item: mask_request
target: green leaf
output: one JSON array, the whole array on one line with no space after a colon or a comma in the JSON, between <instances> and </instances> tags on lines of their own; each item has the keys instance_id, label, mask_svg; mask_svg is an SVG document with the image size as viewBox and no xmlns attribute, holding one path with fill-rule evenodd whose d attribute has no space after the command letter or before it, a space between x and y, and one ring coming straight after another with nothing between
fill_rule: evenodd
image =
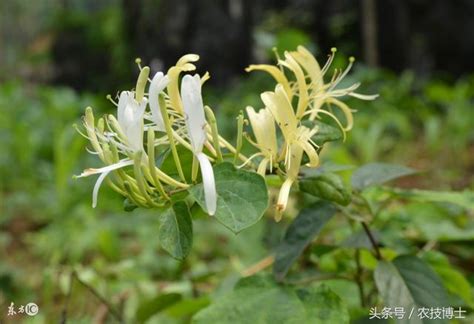
<instances>
[{"instance_id":1,"label":"green leaf","mask_svg":"<svg viewBox=\"0 0 474 324\"><path fill-rule=\"evenodd\" d=\"M298 297L302 300L308 315L308 323L320 324L333 323L349 323L350 320L348 311L346 306L338 295L331 290L326 285L322 284L315 287L310 287L306 289L301 289L297 290Z\"/></svg>"},{"instance_id":2,"label":"green leaf","mask_svg":"<svg viewBox=\"0 0 474 324\"><path fill-rule=\"evenodd\" d=\"M474 302L469 281L466 278L461 271L458 270L450 264L448 257L442 253L437 251L428 251L423 254L422 258L432 267L442 280L445 287L450 293L461 297L470 307L474 307Z\"/></svg>"},{"instance_id":3,"label":"green leaf","mask_svg":"<svg viewBox=\"0 0 474 324\"><path fill-rule=\"evenodd\" d=\"M237 233L259 221L268 206L268 193L264 178L257 173L234 168L232 163L225 162L214 167L214 172L217 194L217 209L215 215L218 221L235 233ZM205 211L205 201L203 187L201 183L188 189L191 195Z\"/></svg>"},{"instance_id":4,"label":"green leaf","mask_svg":"<svg viewBox=\"0 0 474 324\"><path fill-rule=\"evenodd\" d=\"M181 295L176 293L171 293L167 294L163 294L156 297L152 299L146 300L140 303L137 309L136 314L136 318L139 323L142 323L146 321L151 317L161 311L173 305L181 300Z\"/></svg>"},{"instance_id":5,"label":"green leaf","mask_svg":"<svg viewBox=\"0 0 474 324\"><path fill-rule=\"evenodd\" d=\"M182 261L188 254L192 246L193 236L192 221L188 207L185 202L176 202L173 206L166 209L160 217L161 224L159 230L159 237L160 243L164 250L165 250L175 258Z\"/></svg>"},{"instance_id":6,"label":"green leaf","mask_svg":"<svg viewBox=\"0 0 474 324\"><path fill-rule=\"evenodd\" d=\"M474 302L472 296L470 283L469 282L462 273L449 265L447 266L433 266L433 268L440 277L444 285L449 292L453 294L461 297L470 307L474 307Z\"/></svg>"},{"instance_id":7,"label":"green leaf","mask_svg":"<svg viewBox=\"0 0 474 324\"><path fill-rule=\"evenodd\" d=\"M361 190L368 187L375 185L379 185L394 179L405 176L413 174L417 172L416 170L403 166L384 163L369 163L359 168L353 173L352 178L352 186L354 189Z\"/></svg>"},{"instance_id":8,"label":"green leaf","mask_svg":"<svg viewBox=\"0 0 474 324\"><path fill-rule=\"evenodd\" d=\"M209 298L206 296L190 299L185 299L178 302L170 307L166 309L166 314L170 316L177 317L192 316L200 310L206 307L210 304Z\"/></svg>"},{"instance_id":9,"label":"green leaf","mask_svg":"<svg viewBox=\"0 0 474 324\"><path fill-rule=\"evenodd\" d=\"M171 149L167 149L167 150L160 154L156 154L157 158L157 164L161 170L168 175L174 178L179 178L179 173L175 163ZM177 146L177 150L185 178L189 180L191 179L191 175L192 169L183 166L191 165L193 160L193 153L188 149L183 146Z\"/></svg>"},{"instance_id":10,"label":"green leaf","mask_svg":"<svg viewBox=\"0 0 474 324\"><path fill-rule=\"evenodd\" d=\"M392 307L403 307L408 315L413 308L416 313L418 308L425 307L429 308L436 307L446 307L448 304L447 294L440 279L432 269L422 260L414 256L399 256L391 262L380 261L374 273L375 283L383 299L385 306ZM439 320L429 319L421 320L416 316L412 316L411 319L405 318L405 323L447 323L447 320Z\"/></svg>"},{"instance_id":11,"label":"green leaf","mask_svg":"<svg viewBox=\"0 0 474 324\"><path fill-rule=\"evenodd\" d=\"M331 217L335 214L336 210L332 204L326 201L320 201L307 208L303 209L290 225L282 241L276 250L275 261L273 269L274 274L277 280L282 280L285 276L291 266L301 254L305 248L314 238Z\"/></svg>"},{"instance_id":12,"label":"green leaf","mask_svg":"<svg viewBox=\"0 0 474 324\"><path fill-rule=\"evenodd\" d=\"M299 181L299 187L301 191L305 192L318 197L326 200L333 201L344 206L348 205L351 200L351 194L344 184L341 178L337 175L333 173L326 173L320 175L304 178Z\"/></svg>"},{"instance_id":13,"label":"green leaf","mask_svg":"<svg viewBox=\"0 0 474 324\"><path fill-rule=\"evenodd\" d=\"M319 146L321 146L327 142L335 141L341 139L343 137L342 133L340 129L318 120L316 120L313 125L318 127L318 131L312 138L313 141Z\"/></svg>"},{"instance_id":14,"label":"green leaf","mask_svg":"<svg viewBox=\"0 0 474 324\"><path fill-rule=\"evenodd\" d=\"M361 230L346 238L341 244L341 246L343 246L347 248L364 248L369 250L373 249L372 243L371 242L366 232ZM381 241L381 237L379 232L375 230L371 230L371 232L376 242L380 242Z\"/></svg>"},{"instance_id":15,"label":"green leaf","mask_svg":"<svg viewBox=\"0 0 474 324\"><path fill-rule=\"evenodd\" d=\"M317 176L325 173L332 172L332 173L337 172L351 170L355 168L353 165L339 164L338 164L331 162L326 162L315 168L303 167L300 169L300 173L305 177Z\"/></svg>"},{"instance_id":16,"label":"green leaf","mask_svg":"<svg viewBox=\"0 0 474 324\"><path fill-rule=\"evenodd\" d=\"M404 208L404 214L410 215L412 227L419 230L418 239L424 239L432 241L451 241L474 240L474 222L468 222L465 224L460 224L459 222L455 222L455 217L445 208L438 204L432 204L424 202L417 202L415 203L407 204Z\"/></svg>"},{"instance_id":17,"label":"green leaf","mask_svg":"<svg viewBox=\"0 0 474 324\"><path fill-rule=\"evenodd\" d=\"M237 284L232 292L217 300L212 304L198 313L193 318L193 323L197 324L204 323L260 324L275 323L295 324L304 323L348 323L348 313L345 306L337 295L324 286L312 287L308 289L295 289L290 286L283 286L268 278L247 278Z\"/></svg>"},{"instance_id":18,"label":"green leaf","mask_svg":"<svg viewBox=\"0 0 474 324\"><path fill-rule=\"evenodd\" d=\"M474 210L474 191L453 192L451 191L435 191L412 189L413 190L395 189L395 188L390 190L390 192L400 197L409 199L417 201L428 202L440 202L451 203L462 207L467 209Z\"/></svg>"},{"instance_id":19,"label":"green leaf","mask_svg":"<svg viewBox=\"0 0 474 324\"><path fill-rule=\"evenodd\" d=\"M312 121L306 120L301 123L305 126L311 129L318 126L318 131L311 139L319 146L323 146L327 142L335 141L343 138L342 132L339 128L332 126L322 121L318 120Z\"/></svg>"}]
</instances>

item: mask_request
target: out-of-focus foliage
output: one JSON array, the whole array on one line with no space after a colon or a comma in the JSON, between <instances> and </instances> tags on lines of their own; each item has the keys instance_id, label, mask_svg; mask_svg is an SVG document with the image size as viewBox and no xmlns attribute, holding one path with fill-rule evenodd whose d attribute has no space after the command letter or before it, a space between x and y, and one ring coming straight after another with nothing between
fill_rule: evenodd
<instances>
[{"instance_id":1,"label":"out-of-focus foliage","mask_svg":"<svg viewBox=\"0 0 474 324\"><path fill-rule=\"evenodd\" d=\"M381 61L396 70L410 65L423 71L422 76L410 70L397 74L380 69L368 69L358 64L346 82L361 81L364 93L380 93L377 101L348 103L357 110L354 128L344 144L327 144L321 154L322 167L307 176L305 192L289 203L287 217L275 224L271 213L236 236L213 219L192 210L194 242L188 257L183 262L171 258L159 241L161 221L157 211L123 211L123 201L104 185L97 210L90 207L93 179L73 180L72 175L98 162L83 151L86 144L74 129L87 105L92 105L98 115L111 112L103 91L119 88L133 70L132 57L143 55L155 71L185 52L195 50L206 59L206 66L216 68L215 86L206 88L205 101L216 110L220 132L226 139L235 135L237 113L248 105L260 108L259 93L274 86L270 77L263 74L236 76L252 55L260 61L269 60L273 46L290 50L302 43L323 59L330 46L339 44L339 52L358 54L358 21L355 9L339 10L343 1L289 1L284 10L265 10L267 2L245 1L241 11L254 3L254 21L238 19L239 7L213 6L211 11L189 11L184 1L120 1L89 1L1 1L2 66L0 80L25 79L0 85L0 322L12 301L17 305L35 302L41 309L36 317L17 316L27 323L59 322L67 305L67 322L82 323L114 321L103 302L80 282L90 285L130 323L188 323L196 313L195 322L206 323L225 316L230 321L256 322L256 315L305 321L309 317L320 319L311 304L325 305L329 322L367 319L370 307L400 302L384 288L394 273L416 272L426 275L420 283L422 293L435 286L438 298L447 299L447 306L465 308L471 315L463 323L471 323L474 306L474 215L472 210L474 183L474 77L467 75L454 81L448 76L428 78L431 64L461 74L469 71L465 61L451 58L469 55L471 41L462 40L464 52L454 53L456 46L445 46L447 40L464 37L465 33L447 32L459 28L457 19L437 19L443 8L442 1L386 2L380 20L386 23L380 47L391 53ZM352 176L352 189L362 190L350 200L362 213L349 220L341 209L307 228L299 226L309 215L297 211L316 204L316 195L346 204ZM373 178L368 188L358 182L359 166L377 161L403 165L420 171L405 178L395 178L406 170L381 169L382 178ZM386 17L393 14L399 20L424 20L408 43L406 30ZM378 261L359 220L369 221L385 262ZM79 88L98 89L99 96L78 93L68 88L34 85L34 81L55 81ZM270 256L280 255L274 267L279 283L269 276ZM419 39L436 40L443 22L451 25L439 42L424 42ZM453 11L469 15L471 5L465 1ZM420 30L432 27L431 20L436 21L436 32L421 38ZM249 317L234 318L235 307ZM291 304L292 316L279 311ZM397 284L411 286L402 274ZM211 37L217 30L227 43ZM236 51L245 49L245 53L235 62ZM167 7L156 15L157 2ZM343 67L347 59L340 55L338 65ZM237 20L236 30L224 28ZM263 274L242 279L260 269ZM256 309L253 302L262 302L265 307ZM278 194L270 188L271 202ZM20 24L22 29L2 28ZM420 295L408 297L419 303ZM392 179L390 188L382 181ZM360 295L360 281L366 290Z\"/></svg>"},{"instance_id":2,"label":"out-of-focus foliage","mask_svg":"<svg viewBox=\"0 0 474 324\"><path fill-rule=\"evenodd\" d=\"M76 271L81 280L90 284L118 308L123 304L123 315L127 320L147 319L151 323L162 321L185 322L195 313L225 295L225 300L233 298L228 293L243 272L276 249L288 222L275 224L270 216L236 236L213 220L203 216L195 220L193 250L185 261L179 262L170 258L159 244L159 217L152 211L135 210L131 213L123 212L119 197L103 187L99 209L90 208L90 190L94 180L77 182L70 177L94 160L85 161L84 142L74 133L73 124L78 123L83 107L90 104L106 114L104 99L87 95L79 96L70 90L46 87L31 87L18 83L6 83L0 87L0 136L4 154L0 157L1 183L1 223L0 242L2 247L0 272L1 310L5 309L10 302L23 303L34 301L40 305L40 315L34 318L39 322L57 320L66 302L72 270ZM386 72L359 69L357 75L365 81L367 93L378 89L382 97L358 107L355 129L345 145L334 145L322 154L323 160L335 164L358 165L368 161L398 162L425 172L396 182L402 188L425 188L443 190L473 188L473 140L471 107L474 84L469 77L452 84L438 80L423 83L408 72L399 79ZM387 247L380 250L388 260L399 254L419 252L422 258L441 278L451 297L451 304L472 307L472 263L473 212L445 202L460 199L401 189L394 191L369 189L364 195L378 213L372 226ZM365 269L374 269L376 261L369 251L358 226L351 227L338 215L330 220L320 234L316 244L311 244L302 252L308 262L289 269L288 280L295 284L316 278L348 276L356 270L352 257L355 247L360 247L360 262ZM228 118L254 100L252 92L266 86L266 77L252 76L222 94L226 101L217 101L212 93L208 98L219 110L218 118L231 135L236 119ZM348 308L352 318L368 315L368 308L361 308L354 282L336 278L324 282L326 288L315 286L315 296L335 292ZM74 308L68 311L69 319L89 321L100 313L101 302L74 280L70 303ZM339 173L346 183L353 170L324 164L322 169ZM388 194L398 198L388 206L383 203ZM364 277L368 288L375 287L370 277ZM282 294L277 290L268 290L269 294Z\"/></svg>"}]
</instances>

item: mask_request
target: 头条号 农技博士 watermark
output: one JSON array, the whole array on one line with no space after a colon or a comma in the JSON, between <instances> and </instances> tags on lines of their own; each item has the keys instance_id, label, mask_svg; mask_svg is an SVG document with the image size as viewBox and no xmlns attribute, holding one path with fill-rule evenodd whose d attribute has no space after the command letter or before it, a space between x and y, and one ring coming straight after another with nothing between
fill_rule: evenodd
<instances>
[{"instance_id":1,"label":"\u5934\u6761\u53f7 \u519c\u6280\u535a\u58eb watermark","mask_svg":"<svg viewBox=\"0 0 474 324\"><path fill-rule=\"evenodd\" d=\"M466 311L460 307L456 308L452 307L411 307L407 309L404 307L398 306L400 307L384 307L379 309L376 307L371 307L369 311L369 319L410 319L414 318L431 320L436 319L461 319L466 318Z\"/></svg>"}]
</instances>

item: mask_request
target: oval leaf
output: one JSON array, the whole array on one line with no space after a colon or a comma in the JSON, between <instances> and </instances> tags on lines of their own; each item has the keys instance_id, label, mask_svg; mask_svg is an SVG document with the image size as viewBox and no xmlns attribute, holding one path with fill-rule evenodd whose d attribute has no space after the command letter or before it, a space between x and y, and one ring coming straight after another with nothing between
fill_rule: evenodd
<instances>
[{"instance_id":1,"label":"oval leaf","mask_svg":"<svg viewBox=\"0 0 474 324\"><path fill-rule=\"evenodd\" d=\"M348 205L351 200L351 194L344 184L341 178L337 175L333 173L326 173L321 175L304 178L299 181L299 187L301 191L305 192L323 199L335 202L344 206Z\"/></svg>"},{"instance_id":2,"label":"oval leaf","mask_svg":"<svg viewBox=\"0 0 474 324\"><path fill-rule=\"evenodd\" d=\"M161 222L159 230L159 237L160 243L164 250L165 250L175 258L182 261L188 254L191 249L193 238L192 221L188 207L184 202L181 201L176 203L171 207L165 210L160 219Z\"/></svg>"},{"instance_id":3,"label":"oval leaf","mask_svg":"<svg viewBox=\"0 0 474 324\"><path fill-rule=\"evenodd\" d=\"M217 207L215 215L218 221L235 233L237 233L250 226L256 223L263 215L268 206L268 196L267 189L264 178L257 173L243 170L236 169L231 163L222 163L214 167L214 172L217 194ZM191 195L205 211L205 203L202 183L188 189Z\"/></svg>"},{"instance_id":4,"label":"oval leaf","mask_svg":"<svg viewBox=\"0 0 474 324\"><path fill-rule=\"evenodd\" d=\"M410 168L404 166L384 163L369 163L359 168L353 173L352 178L352 185L354 189L361 190L370 186L383 184L384 183L397 178L413 174L417 172L417 170Z\"/></svg>"},{"instance_id":5,"label":"oval leaf","mask_svg":"<svg viewBox=\"0 0 474 324\"><path fill-rule=\"evenodd\" d=\"M336 210L332 204L326 201L320 201L307 208L303 209L290 225L282 241L277 248L273 270L275 276L277 280L282 280L285 276L293 263L301 254L305 248L314 238L331 217L335 214Z\"/></svg>"},{"instance_id":6,"label":"oval leaf","mask_svg":"<svg viewBox=\"0 0 474 324\"><path fill-rule=\"evenodd\" d=\"M147 320L154 315L176 303L181 300L181 295L174 293L170 293L168 294L163 294L151 299L143 301L139 304L136 313L136 319L139 323L143 323Z\"/></svg>"},{"instance_id":7,"label":"oval leaf","mask_svg":"<svg viewBox=\"0 0 474 324\"><path fill-rule=\"evenodd\" d=\"M295 324L304 323L348 323L348 311L338 296L327 288L322 286L296 290L289 286L280 286L271 279L261 280L255 280L251 277L242 279L243 283L239 282L231 293L217 300L212 304L198 313L193 318L193 323L197 324L204 323L260 324L277 323Z\"/></svg>"},{"instance_id":8,"label":"oval leaf","mask_svg":"<svg viewBox=\"0 0 474 324\"><path fill-rule=\"evenodd\" d=\"M428 308L449 306L445 289L441 281L434 271L424 262L414 256L399 256L391 262L380 261L374 273L375 282L384 302L384 306L392 307L403 307L406 312L404 323L447 323L447 320L437 319L429 319L421 320L418 316L418 309L424 307ZM409 314L413 311L411 318L409 320Z\"/></svg>"}]
</instances>

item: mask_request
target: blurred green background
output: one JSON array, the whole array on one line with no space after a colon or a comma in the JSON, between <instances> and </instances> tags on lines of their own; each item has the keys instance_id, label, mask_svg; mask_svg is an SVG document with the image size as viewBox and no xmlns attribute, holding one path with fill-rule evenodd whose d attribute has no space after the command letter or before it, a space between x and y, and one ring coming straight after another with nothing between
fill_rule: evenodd
<instances>
[{"instance_id":1,"label":"blurred green background","mask_svg":"<svg viewBox=\"0 0 474 324\"><path fill-rule=\"evenodd\" d=\"M235 236L210 218L195 220L193 251L185 262L175 261L160 249L157 237L158 220L154 211L123 212L123 200L104 185L101 191L98 209L91 209L91 192L95 179L72 180L72 176L87 167L99 165L99 161L85 152L86 143L71 126L79 123L85 107L91 105L100 113L113 113L115 107L105 99L106 94L133 87L137 72L134 57L139 57L155 71L168 69L183 54L190 52L200 54L199 73L210 71L211 79L204 89L205 101L217 111L221 132L231 139L235 132L235 116L247 105L260 106L259 92L272 88L273 81L262 73L245 74L244 68L252 62L273 62L272 47L289 51L301 43L311 49L323 64L331 47L338 46L335 66L344 67L350 55L357 56L356 66L346 82L362 82L362 92L381 94L374 102L348 101L358 112L355 116L355 127L345 143L331 146L322 153L323 161L356 166L369 161L383 161L407 165L424 171L421 175L398 181L397 185L406 188L428 188L434 190L474 190L474 33L466 33L474 27L474 4L470 1L390 1L230 0L226 1L144 0L48 0L8 0L0 2L0 218L0 319L8 320L6 313L11 301L16 304L37 303L40 309L39 315L21 320L34 323L59 322L69 297L68 319L75 323L107 322L103 303L77 282L70 291L70 270L75 269L83 281L93 286L112 303L119 305L128 319L149 319L153 323L181 323L232 286L243 270L268 255L282 233L285 223L275 224L271 218L265 218L253 227ZM465 227L473 222L473 215L444 207L401 204L386 211L385 218L396 224L388 234L398 250L406 249L406 244L396 241L400 232L407 233L404 239L416 244L431 241L438 242L456 268L473 284L474 280L473 230ZM166 311L154 315L153 302L164 293L176 293L181 300ZM329 254L323 261L329 271L336 265L338 256ZM333 228L335 241L343 239L345 230ZM407 217L413 217L410 228L406 228ZM339 292L350 295L350 287Z\"/></svg>"}]
</instances>

